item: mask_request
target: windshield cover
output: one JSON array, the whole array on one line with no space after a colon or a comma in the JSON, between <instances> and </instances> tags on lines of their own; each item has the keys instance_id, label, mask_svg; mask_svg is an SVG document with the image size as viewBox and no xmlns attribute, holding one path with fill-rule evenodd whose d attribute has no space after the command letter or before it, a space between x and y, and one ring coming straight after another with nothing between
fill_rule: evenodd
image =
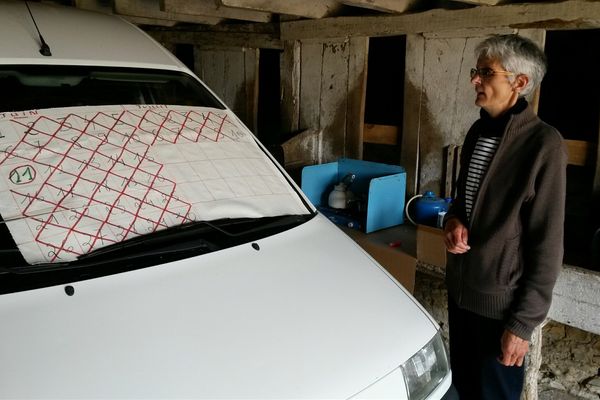
<instances>
[{"instance_id":1,"label":"windshield cover","mask_svg":"<svg viewBox=\"0 0 600 400\"><path fill-rule=\"evenodd\" d=\"M70 261L99 248L169 227L200 220L213 220L225 218L257 218L281 215L310 213L303 201L257 144L252 135L242 126L231 112L214 108L167 105L116 105L110 106L74 107L0 113L0 212L18 248L29 264Z\"/></svg>"}]
</instances>

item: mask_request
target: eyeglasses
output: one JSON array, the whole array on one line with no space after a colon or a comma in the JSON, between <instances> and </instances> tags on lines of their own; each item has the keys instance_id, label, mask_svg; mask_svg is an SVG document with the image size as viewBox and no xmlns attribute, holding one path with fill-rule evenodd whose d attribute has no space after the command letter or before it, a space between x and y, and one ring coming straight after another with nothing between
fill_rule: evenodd
<instances>
[{"instance_id":1,"label":"eyeglasses","mask_svg":"<svg viewBox=\"0 0 600 400\"><path fill-rule=\"evenodd\" d=\"M484 68L471 68L470 73L471 80L472 79L478 75L483 79L488 79L495 75L503 75L510 76L515 74L513 73L508 71L500 70L495 70L491 68L487 67L482 67Z\"/></svg>"}]
</instances>

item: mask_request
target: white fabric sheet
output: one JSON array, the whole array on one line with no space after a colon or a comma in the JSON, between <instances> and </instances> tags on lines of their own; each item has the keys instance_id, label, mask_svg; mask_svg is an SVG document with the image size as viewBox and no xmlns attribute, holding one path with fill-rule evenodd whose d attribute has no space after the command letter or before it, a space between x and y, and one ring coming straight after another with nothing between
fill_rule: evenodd
<instances>
[{"instance_id":1,"label":"white fabric sheet","mask_svg":"<svg viewBox=\"0 0 600 400\"><path fill-rule=\"evenodd\" d=\"M213 220L221 218L256 217L307 213L307 209L293 189L260 149L249 132L238 124L237 119L228 111L205 108L176 106L127 106L62 108L0 114L0 212L26 261L31 263L68 261L98 248L144 234L194 220Z\"/></svg>"}]
</instances>

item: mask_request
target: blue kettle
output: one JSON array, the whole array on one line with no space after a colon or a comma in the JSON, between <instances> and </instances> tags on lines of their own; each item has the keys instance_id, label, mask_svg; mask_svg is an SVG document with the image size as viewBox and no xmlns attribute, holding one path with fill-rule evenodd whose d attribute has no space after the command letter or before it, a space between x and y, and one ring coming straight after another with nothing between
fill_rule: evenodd
<instances>
[{"instance_id":1,"label":"blue kettle","mask_svg":"<svg viewBox=\"0 0 600 400\"><path fill-rule=\"evenodd\" d=\"M405 210L408 220L414 224L422 224L432 226L438 226L438 216L440 212L447 212L449 204L449 199L444 199L436 196L433 191L426 191L425 193L414 196L407 202ZM413 210L414 214L414 221L409 214L409 207L411 202L416 199Z\"/></svg>"}]
</instances>

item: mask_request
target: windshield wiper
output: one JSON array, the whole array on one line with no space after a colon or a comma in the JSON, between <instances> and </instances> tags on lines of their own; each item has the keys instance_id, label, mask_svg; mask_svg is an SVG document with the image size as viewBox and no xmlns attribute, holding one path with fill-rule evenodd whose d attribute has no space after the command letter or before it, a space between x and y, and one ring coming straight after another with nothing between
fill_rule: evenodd
<instances>
[{"instance_id":1,"label":"windshield wiper","mask_svg":"<svg viewBox=\"0 0 600 400\"><path fill-rule=\"evenodd\" d=\"M147 250L124 254L120 256L110 258L111 263L117 264L122 262L131 263L142 258L156 257L165 258L175 255L188 252L192 252L196 254L200 253L204 254L218 250L220 248L205 240L196 240L198 241L183 243L177 243L159 248L152 248ZM102 255L107 256L113 252L107 252L93 257L82 256L78 260L73 262L53 263L47 263L30 265L13 267L6 267L0 266L0 272L14 274L29 274L45 272L64 271L76 269L87 268L106 263L106 259Z\"/></svg>"},{"instance_id":2,"label":"windshield wiper","mask_svg":"<svg viewBox=\"0 0 600 400\"><path fill-rule=\"evenodd\" d=\"M79 261L105 256L126 251L133 251L139 247L154 249L159 255L166 243L174 243L174 247L183 242L200 240L199 235L211 233L210 243L216 248L212 251L242 243L240 239L255 240L257 234L267 233L261 237L267 236L272 232L279 231L284 227L299 225L315 215L308 214L304 215L290 215L275 217L256 218L228 219L213 221L197 221L175 226L148 234L139 236L126 241L103 247L78 257Z\"/></svg>"},{"instance_id":3,"label":"windshield wiper","mask_svg":"<svg viewBox=\"0 0 600 400\"><path fill-rule=\"evenodd\" d=\"M92 252L80 256L74 261L11 266L0 266L0 274L23 275L50 272L66 272L71 270L101 266L105 267L109 260L111 265L124 264L139 264L144 259L154 259L153 264L158 264L174 259L179 255L186 253L191 255L205 254L268 236L307 221L316 214L307 214L251 219L228 219L209 222L203 220L176 226L98 249ZM1 249L0 256L18 253L19 249ZM161 262L155 262L158 256ZM210 233L210 237L205 236Z\"/></svg>"},{"instance_id":4,"label":"windshield wiper","mask_svg":"<svg viewBox=\"0 0 600 400\"><path fill-rule=\"evenodd\" d=\"M128 240L103 247L78 257L78 261L83 261L135 249L141 247L147 248L150 250L144 250L142 254L154 253L156 254L162 251L167 251L167 247L173 246L173 243L165 246L165 242L170 243L175 242L175 245L182 246L182 241L190 240L196 242L201 239L196 238L202 232L178 229L186 225L180 225L133 238ZM205 224L209 231L215 229L209 224ZM133 253L128 257L135 257L137 253ZM218 249L218 246L214 246L214 250ZM202 240L205 244L210 242Z\"/></svg>"}]
</instances>

